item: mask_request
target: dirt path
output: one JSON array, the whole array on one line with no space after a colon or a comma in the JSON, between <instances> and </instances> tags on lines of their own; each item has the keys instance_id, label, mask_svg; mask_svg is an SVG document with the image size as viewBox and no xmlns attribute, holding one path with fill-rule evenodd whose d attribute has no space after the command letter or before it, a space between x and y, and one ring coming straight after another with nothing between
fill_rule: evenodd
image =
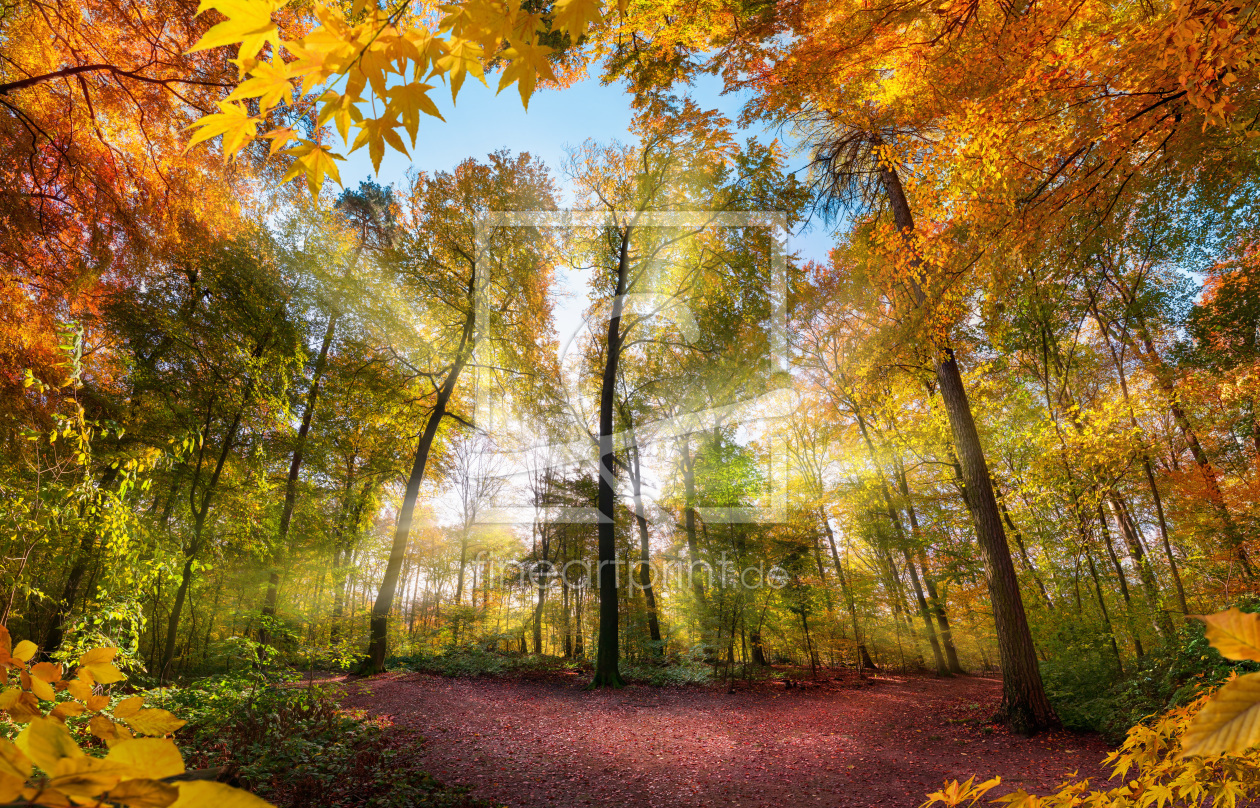
<instances>
[{"instance_id":1,"label":"dirt path","mask_svg":"<svg viewBox=\"0 0 1260 808\"><path fill-rule=\"evenodd\" d=\"M350 685L348 704L391 719L400 732L417 732L426 739L418 750L422 767L448 783L471 786L473 795L520 808L591 806L618 808L727 806L785 808L801 806L916 806L946 779L1001 774L1005 785L1043 792L1077 769L1082 776L1098 777L1107 746L1097 737L1057 733L1026 740L984 723L999 701L998 681L973 677L948 680L908 677L881 679L867 685L801 690L766 689L729 694L713 689L631 686L616 692L584 692L585 679L529 681L498 679L452 679L420 674L392 674Z\"/></svg>"}]
</instances>

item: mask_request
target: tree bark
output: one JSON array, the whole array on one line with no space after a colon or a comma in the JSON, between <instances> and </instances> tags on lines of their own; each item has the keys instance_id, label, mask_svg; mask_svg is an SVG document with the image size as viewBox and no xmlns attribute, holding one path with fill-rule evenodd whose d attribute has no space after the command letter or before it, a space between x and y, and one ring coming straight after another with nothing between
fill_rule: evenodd
<instances>
[{"instance_id":1,"label":"tree bark","mask_svg":"<svg viewBox=\"0 0 1260 808\"><path fill-rule=\"evenodd\" d=\"M945 406L973 512L978 541L985 562L1003 675L1003 694L1001 712L1009 725L1018 732L1029 733L1058 725L1058 720L1046 696L1038 665L1037 657L982 447L960 371L952 349L946 344L935 345L934 367L942 400ZM919 308L928 300L917 277L923 270L923 262L913 250L914 221L899 178L891 165L880 168L880 174L898 228L905 239L911 273L910 287Z\"/></svg>"},{"instance_id":2,"label":"tree bark","mask_svg":"<svg viewBox=\"0 0 1260 808\"><path fill-rule=\"evenodd\" d=\"M419 493L426 469L428 457L439 426L458 382L459 376L469 360L476 324L476 297L479 282L478 267L474 262L466 289L468 307L459 344L449 371L438 390L436 400L419 440L396 524L395 533L386 569L372 609L369 627L369 645L364 665L369 673L383 673L388 644L388 625L403 560L405 556Z\"/></svg>"},{"instance_id":3,"label":"tree bark","mask_svg":"<svg viewBox=\"0 0 1260 808\"><path fill-rule=\"evenodd\" d=\"M615 512L615 479L613 437L613 414L618 364L622 347L621 320L629 273L629 244L634 228L627 226L621 234L615 293L605 341L605 363L601 384L599 426L600 471L597 500L599 515L598 534L599 623L595 672L592 687L623 687L624 683L619 673L618 579L616 567Z\"/></svg>"},{"instance_id":4,"label":"tree bark","mask_svg":"<svg viewBox=\"0 0 1260 808\"><path fill-rule=\"evenodd\" d=\"M307 396L286 482L285 496L278 529L276 548L272 563L258 636L260 644L269 645L271 641L271 624L276 616L280 576L278 556L285 552L290 523L296 502L297 487L305 446L316 406L321 380L327 357L335 332L338 315L332 314L329 318L318 355L312 373L311 386Z\"/></svg>"}]
</instances>

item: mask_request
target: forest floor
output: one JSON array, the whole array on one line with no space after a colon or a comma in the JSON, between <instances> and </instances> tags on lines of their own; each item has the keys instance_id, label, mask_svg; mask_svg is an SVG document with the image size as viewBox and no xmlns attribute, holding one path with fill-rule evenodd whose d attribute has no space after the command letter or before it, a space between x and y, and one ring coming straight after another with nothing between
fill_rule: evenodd
<instances>
[{"instance_id":1,"label":"forest floor","mask_svg":"<svg viewBox=\"0 0 1260 808\"><path fill-rule=\"evenodd\" d=\"M1043 794L1073 773L1102 780L1101 761L1109 750L1100 737L1059 732L1024 739L988 722L1000 699L1000 681L986 677L884 676L861 683L853 679L802 689L767 683L730 694L720 688L630 686L618 691L586 691L587 675L540 678L449 678L417 673L393 673L348 683L346 705L389 720L400 744L414 743L421 767L446 783L471 787L471 795L518 808L593 806L620 808L726 806L788 808L813 805L858 808L919 805L947 779L1001 775L1003 783L990 797L1018 788Z\"/></svg>"}]
</instances>

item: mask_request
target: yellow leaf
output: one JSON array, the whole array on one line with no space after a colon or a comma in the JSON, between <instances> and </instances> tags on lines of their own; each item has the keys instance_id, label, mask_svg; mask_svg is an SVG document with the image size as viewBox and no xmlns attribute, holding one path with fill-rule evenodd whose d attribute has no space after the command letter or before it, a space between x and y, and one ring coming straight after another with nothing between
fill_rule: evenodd
<instances>
[{"instance_id":1,"label":"yellow leaf","mask_svg":"<svg viewBox=\"0 0 1260 808\"><path fill-rule=\"evenodd\" d=\"M332 176L340 185L339 172L335 161L345 159L340 155L332 152L326 147L307 140L296 146L289 149L284 152L297 158L287 173L282 177L281 182L287 182L302 174L306 175L308 186L313 197L317 197L325 175Z\"/></svg>"},{"instance_id":2,"label":"yellow leaf","mask_svg":"<svg viewBox=\"0 0 1260 808\"><path fill-rule=\"evenodd\" d=\"M365 144L369 146L369 154L375 170L378 174L386 143L403 154L407 154L407 148L395 129L400 125L396 115L388 115L381 118L366 120L358 124L361 130L356 138L350 152L360 149Z\"/></svg>"},{"instance_id":3,"label":"yellow leaf","mask_svg":"<svg viewBox=\"0 0 1260 808\"><path fill-rule=\"evenodd\" d=\"M54 719L36 716L30 723L16 738L16 745L29 759L46 772L53 772L58 761L64 758L82 757L83 753L71 737L65 725Z\"/></svg>"},{"instance_id":4,"label":"yellow leaf","mask_svg":"<svg viewBox=\"0 0 1260 808\"><path fill-rule=\"evenodd\" d=\"M55 692L52 686L44 680L32 677L29 681L29 686L32 693L38 698L42 700L53 700L55 697Z\"/></svg>"},{"instance_id":5,"label":"yellow leaf","mask_svg":"<svg viewBox=\"0 0 1260 808\"><path fill-rule=\"evenodd\" d=\"M198 15L212 8L227 18L210 29L188 52L193 52L227 45L240 44L239 52L243 57L253 58L266 43L271 42L274 51L278 51L280 46L278 29L270 15L284 4L275 0L202 0L198 9Z\"/></svg>"},{"instance_id":6,"label":"yellow leaf","mask_svg":"<svg viewBox=\"0 0 1260 808\"><path fill-rule=\"evenodd\" d=\"M0 663L10 656L12 650L10 633L5 626L0 625Z\"/></svg>"},{"instance_id":7,"label":"yellow leaf","mask_svg":"<svg viewBox=\"0 0 1260 808\"><path fill-rule=\"evenodd\" d=\"M144 735L164 735L172 733L187 723L164 709L150 708L139 710L132 715L126 718L126 722L136 733Z\"/></svg>"},{"instance_id":8,"label":"yellow leaf","mask_svg":"<svg viewBox=\"0 0 1260 808\"><path fill-rule=\"evenodd\" d=\"M1208 756L1226 753L1239 754L1260 742L1260 674L1252 673L1237 678L1218 689L1192 719L1181 740L1182 746L1180 756L1199 755Z\"/></svg>"},{"instance_id":9,"label":"yellow leaf","mask_svg":"<svg viewBox=\"0 0 1260 808\"><path fill-rule=\"evenodd\" d=\"M11 687L0 693L0 710L7 710L16 704L22 693L21 689L16 687Z\"/></svg>"},{"instance_id":10,"label":"yellow leaf","mask_svg":"<svg viewBox=\"0 0 1260 808\"><path fill-rule=\"evenodd\" d=\"M524 105L526 108L539 77L552 81L556 79L549 62L548 57L552 50L548 47L535 44L517 43L503 52L503 57L510 61L501 74L496 95L512 83L516 82Z\"/></svg>"},{"instance_id":11,"label":"yellow leaf","mask_svg":"<svg viewBox=\"0 0 1260 808\"><path fill-rule=\"evenodd\" d=\"M0 804L11 803L17 802L24 790L25 780L14 776L4 772L0 772Z\"/></svg>"},{"instance_id":12,"label":"yellow leaf","mask_svg":"<svg viewBox=\"0 0 1260 808\"><path fill-rule=\"evenodd\" d=\"M102 715L96 715L91 718L89 722L89 729L92 734L98 738L105 740L117 739L119 737L118 728L114 722Z\"/></svg>"},{"instance_id":13,"label":"yellow leaf","mask_svg":"<svg viewBox=\"0 0 1260 808\"><path fill-rule=\"evenodd\" d=\"M413 82L389 88L386 94L389 107L397 112L410 137L413 147L416 140L421 112L440 119L444 120L436 105L427 93L432 89L432 85L418 82Z\"/></svg>"},{"instance_id":14,"label":"yellow leaf","mask_svg":"<svg viewBox=\"0 0 1260 808\"><path fill-rule=\"evenodd\" d=\"M115 762L93 757L83 756L75 758L61 758L53 768L50 786L67 795L78 797L93 797L115 786L125 773L126 769Z\"/></svg>"},{"instance_id":15,"label":"yellow leaf","mask_svg":"<svg viewBox=\"0 0 1260 808\"><path fill-rule=\"evenodd\" d=\"M339 93L329 90L318 99L321 104L317 118L316 127L322 127L327 121L332 120L343 140L348 140L350 126L362 119L362 115L357 106L358 99L356 95L348 93Z\"/></svg>"},{"instance_id":16,"label":"yellow leaf","mask_svg":"<svg viewBox=\"0 0 1260 808\"><path fill-rule=\"evenodd\" d=\"M269 803L248 792L215 782L207 781L189 781L178 783L179 797L173 804L174 808L272 808Z\"/></svg>"},{"instance_id":17,"label":"yellow leaf","mask_svg":"<svg viewBox=\"0 0 1260 808\"><path fill-rule=\"evenodd\" d=\"M1260 614L1247 614L1235 607L1221 613L1196 617L1206 624L1206 636L1211 645L1228 659L1260 661Z\"/></svg>"},{"instance_id":18,"label":"yellow leaf","mask_svg":"<svg viewBox=\"0 0 1260 808\"><path fill-rule=\"evenodd\" d=\"M274 107L282 100L287 100L291 95L293 88L289 66L282 60L277 64L274 58L271 63L259 62L252 70L249 78L237 86L224 101L234 101L255 97L259 98L260 112L264 113Z\"/></svg>"},{"instance_id":19,"label":"yellow leaf","mask_svg":"<svg viewBox=\"0 0 1260 808\"><path fill-rule=\"evenodd\" d=\"M92 695L92 686L81 679L67 681L65 687L67 694L81 702L86 702Z\"/></svg>"},{"instance_id":20,"label":"yellow leaf","mask_svg":"<svg viewBox=\"0 0 1260 808\"><path fill-rule=\"evenodd\" d=\"M27 663L35 654L39 648L32 642L28 640L22 640L13 650L11 656L23 663Z\"/></svg>"},{"instance_id":21,"label":"yellow leaf","mask_svg":"<svg viewBox=\"0 0 1260 808\"><path fill-rule=\"evenodd\" d=\"M87 710L83 705L73 701L66 701L59 704L50 711L49 716L62 720L69 716L77 716L82 714Z\"/></svg>"},{"instance_id":22,"label":"yellow leaf","mask_svg":"<svg viewBox=\"0 0 1260 808\"><path fill-rule=\"evenodd\" d=\"M31 675L49 684L54 684L61 679L62 669L60 665L47 662L41 662L31 667L30 670Z\"/></svg>"},{"instance_id":23,"label":"yellow leaf","mask_svg":"<svg viewBox=\"0 0 1260 808\"><path fill-rule=\"evenodd\" d=\"M91 695L86 701L86 706L90 711L98 712L108 706L109 700L108 696L102 695Z\"/></svg>"},{"instance_id":24,"label":"yellow leaf","mask_svg":"<svg viewBox=\"0 0 1260 808\"><path fill-rule=\"evenodd\" d=\"M175 786L151 779L136 778L122 781L106 795L106 801L114 803L120 803L131 808L164 808L174 802L179 797L179 791Z\"/></svg>"},{"instance_id":25,"label":"yellow leaf","mask_svg":"<svg viewBox=\"0 0 1260 808\"><path fill-rule=\"evenodd\" d=\"M121 741L110 748L106 757L128 767L134 776L144 778L163 779L184 773L185 766L179 751L173 740L165 738L142 738Z\"/></svg>"},{"instance_id":26,"label":"yellow leaf","mask_svg":"<svg viewBox=\"0 0 1260 808\"><path fill-rule=\"evenodd\" d=\"M244 107L235 103L217 102L221 112L204 116L190 126L200 128L189 140L185 152L198 143L223 135L223 150L225 158L232 158L249 142L255 137L261 118L250 116ZM83 663L90 668L95 664Z\"/></svg>"},{"instance_id":27,"label":"yellow leaf","mask_svg":"<svg viewBox=\"0 0 1260 808\"><path fill-rule=\"evenodd\" d=\"M49 787L39 789L29 788L23 790L23 798L45 808L70 808L72 804L68 796L57 790Z\"/></svg>"},{"instance_id":28,"label":"yellow leaf","mask_svg":"<svg viewBox=\"0 0 1260 808\"><path fill-rule=\"evenodd\" d=\"M24 781L32 775L32 763L22 751L13 743L0 737L0 774L6 774Z\"/></svg>"},{"instance_id":29,"label":"yellow leaf","mask_svg":"<svg viewBox=\"0 0 1260 808\"><path fill-rule=\"evenodd\" d=\"M433 71L439 74L444 73L449 75L452 99L456 98L466 75L470 73L485 84L482 62L483 50L480 44L467 39L452 38L449 43L442 44L441 48L444 53L433 61Z\"/></svg>"},{"instance_id":30,"label":"yellow leaf","mask_svg":"<svg viewBox=\"0 0 1260 808\"><path fill-rule=\"evenodd\" d=\"M122 700L116 705L112 711L113 715L117 718L124 719L134 714L142 708L144 701L142 696L134 696Z\"/></svg>"},{"instance_id":31,"label":"yellow leaf","mask_svg":"<svg viewBox=\"0 0 1260 808\"><path fill-rule=\"evenodd\" d=\"M106 662L112 662L116 655L118 650L117 648L98 647L90 650L81 655L79 659L79 664L84 666Z\"/></svg>"},{"instance_id":32,"label":"yellow leaf","mask_svg":"<svg viewBox=\"0 0 1260 808\"><path fill-rule=\"evenodd\" d=\"M20 723L26 723L34 718L42 715L35 695L29 692L19 692L16 702L7 708L10 718L14 721Z\"/></svg>"},{"instance_id":33,"label":"yellow leaf","mask_svg":"<svg viewBox=\"0 0 1260 808\"><path fill-rule=\"evenodd\" d=\"M284 149L287 143L291 140L297 139L298 135L289 127L282 127L268 131L261 137L271 141L271 144L268 157L273 157L279 152Z\"/></svg>"},{"instance_id":34,"label":"yellow leaf","mask_svg":"<svg viewBox=\"0 0 1260 808\"><path fill-rule=\"evenodd\" d=\"M553 27L569 32L574 39L583 34L592 23L597 23L602 19L601 10L602 2L598 0L557 0L552 13Z\"/></svg>"},{"instance_id":35,"label":"yellow leaf","mask_svg":"<svg viewBox=\"0 0 1260 808\"><path fill-rule=\"evenodd\" d=\"M127 677L111 662L103 662L85 666L92 676L95 681L100 684L109 684L124 680Z\"/></svg>"}]
</instances>

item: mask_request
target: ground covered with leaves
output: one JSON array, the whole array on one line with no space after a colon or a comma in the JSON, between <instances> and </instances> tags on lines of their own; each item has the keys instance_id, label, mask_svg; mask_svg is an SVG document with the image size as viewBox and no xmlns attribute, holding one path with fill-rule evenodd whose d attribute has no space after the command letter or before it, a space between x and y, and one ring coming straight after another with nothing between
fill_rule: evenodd
<instances>
[{"instance_id":1,"label":"ground covered with leaves","mask_svg":"<svg viewBox=\"0 0 1260 808\"><path fill-rule=\"evenodd\" d=\"M1108 745L1098 736L1058 732L1023 739L989 722L1000 698L1000 682L983 676L943 679L909 676L880 677L863 683L850 679L791 689L778 681L740 688L630 686L620 691L585 691L586 677L576 674L536 678L450 678L421 673L393 673L349 684L346 704L388 720L396 732L424 736L412 749L420 767L442 781L470 787L470 795L510 806L759 806L842 805L846 808L917 805L946 779L1003 775L1003 785L992 796L1021 787L1034 793L1047 791L1076 771L1080 777L1100 777Z\"/></svg>"}]
</instances>

